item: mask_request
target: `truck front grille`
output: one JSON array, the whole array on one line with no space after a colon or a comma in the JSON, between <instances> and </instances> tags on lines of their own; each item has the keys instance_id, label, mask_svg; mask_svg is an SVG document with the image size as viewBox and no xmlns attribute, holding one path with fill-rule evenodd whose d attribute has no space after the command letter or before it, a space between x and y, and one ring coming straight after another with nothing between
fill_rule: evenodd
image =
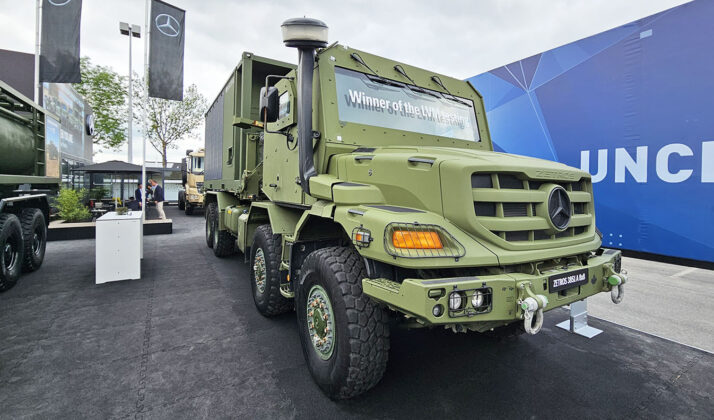
<instances>
[{"instance_id":1,"label":"truck front grille","mask_svg":"<svg viewBox=\"0 0 714 420\"><path fill-rule=\"evenodd\" d=\"M471 177L475 216L478 222L495 236L509 242L538 243L589 234L594 219L591 186L589 179L584 178L577 181L537 180L529 179L524 173L473 173ZM552 229L548 219L547 208L548 193L554 184L563 187L566 191L571 202L571 214L569 226L561 233Z\"/></svg>"}]
</instances>

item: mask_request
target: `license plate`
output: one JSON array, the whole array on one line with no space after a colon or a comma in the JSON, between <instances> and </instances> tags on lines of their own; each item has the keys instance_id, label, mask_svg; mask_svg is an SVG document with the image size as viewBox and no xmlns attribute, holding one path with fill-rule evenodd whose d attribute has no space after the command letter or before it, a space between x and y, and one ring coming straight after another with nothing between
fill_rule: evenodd
<instances>
[{"instance_id":1,"label":"license plate","mask_svg":"<svg viewBox=\"0 0 714 420\"><path fill-rule=\"evenodd\" d=\"M565 273L562 273L555 275L549 277L549 290L551 293L579 286L579 285L586 284L588 280L588 268L578 270Z\"/></svg>"}]
</instances>

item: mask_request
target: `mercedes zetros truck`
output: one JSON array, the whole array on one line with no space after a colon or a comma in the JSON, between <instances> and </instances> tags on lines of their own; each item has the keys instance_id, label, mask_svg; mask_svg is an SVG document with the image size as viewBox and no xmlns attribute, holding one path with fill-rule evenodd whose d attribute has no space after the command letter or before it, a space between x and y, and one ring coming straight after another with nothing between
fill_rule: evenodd
<instances>
[{"instance_id":1,"label":"mercedes zetros truck","mask_svg":"<svg viewBox=\"0 0 714 420\"><path fill-rule=\"evenodd\" d=\"M242 252L250 267L250 281L256 310L269 317L295 310L303 353L314 380L330 398L351 398L373 387L381 379L387 365L391 319L412 327L443 327L459 332L540 331L546 312L606 291L617 304L622 298L626 279L619 251L601 248L601 238L596 228L591 177L587 172L555 162L494 152L481 95L467 82L335 43L327 46L327 26L319 21L300 17L282 24L284 44L299 51L299 66L245 53L206 115L205 200L207 206L205 231L207 244L219 258Z\"/></svg>"}]
</instances>

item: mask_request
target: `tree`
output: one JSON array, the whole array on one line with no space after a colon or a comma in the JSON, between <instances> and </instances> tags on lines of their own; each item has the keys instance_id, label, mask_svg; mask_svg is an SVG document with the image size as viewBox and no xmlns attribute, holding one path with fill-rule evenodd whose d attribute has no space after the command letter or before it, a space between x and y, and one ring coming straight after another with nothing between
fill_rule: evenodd
<instances>
[{"instance_id":1,"label":"tree","mask_svg":"<svg viewBox=\"0 0 714 420\"><path fill-rule=\"evenodd\" d=\"M82 82L78 84L74 84L74 88L85 98L93 110L95 134L93 141L96 144L112 148L117 148L126 141L127 110L126 103L127 90L126 85L126 78L121 76L110 67L93 65L89 57L82 57L80 63Z\"/></svg>"},{"instance_id":2,"label":"tree","mask_svg":"<svg viewBox=\"0 0 714 420\"><path fill-rule=\"evenodd\" d=\"M175 101L149 97L148 102L144 96L145 92L145 85L143 79L135 75L133 91L138 112L135 115L135 119L143 128L143 133L153 147L161 154L163 167L167 166L167 150L178 148L177 142L189 136L196 135L207 107L207 102L204 96L199 93L195 84L190 85L185 91L183 101Z\"/></svg>"}]
</instances>

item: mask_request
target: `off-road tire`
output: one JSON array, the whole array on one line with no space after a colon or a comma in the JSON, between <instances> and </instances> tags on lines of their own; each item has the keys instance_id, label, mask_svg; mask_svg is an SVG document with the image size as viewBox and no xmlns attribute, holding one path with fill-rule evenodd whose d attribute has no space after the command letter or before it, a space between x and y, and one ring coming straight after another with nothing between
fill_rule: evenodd
<instances>
[{"instance_id":1,"label":"off-road tire","mask_svg":"<svg viewBox=\"0 0 714 420\"><path fill-rule=\"evenodd\" d=\"M185 210L186 203L185 198L185 194L183 191L179 191L178 194L178 209L181 210Z\"/></svg>"},{"instance_id":2,"label":"off-road tire","mask_svg":"<svg viewBox=\"0 0 714 420\"><path fill-rule=\"evenodd\" d=\"M254 302L257 309L263 316L270 317L293 311L293 300L284 297L280 292L281 275L279 270L281 261L281 236L273 233L270 225L266 224L258 227L255 232L250 257L250 279ZM262 250L265 270L265 283L263 293L259 289L256 280L256 257L259 249Z\"/></svg>"},{"instance_id":3,"label":"off-road tire","mask_svg":"<svg viewBox=\"0 0 714 420\"><path fill-rule=\"evenodd\" d=\"M24 249L21 223L15 214L0 214L0 292L12 288L17 282L21 274ZM4 249L8 243L12 244L12 259L9 266L6 262Z\"/></svg>"},{"instance_id":4,"label":"off-road tire","mask_svg":"<svg viewBox=\"0 0 714 420\"><path fill-rule=\"evenodd\" d=\"M219 230L219 212L216 203L210 203L214 206L211 215L211 222L213 234L213 249L214 255L220 258L226 257L234 253L235 247L235 237L226 230Z\"/></svg>"},{"instance_id":5,"label":"off-road tire","mask_svg":"<svg viewBox=\"0 0 714 420\"><path fill-rule=\"evenodd\" d=\"M352 247L330 247L314 251L306 259L301 268L300 284L296 294L296 310L299 332L304 355L312 377L325 394L332 399L344 399L356 396L372 388L381 380L386 368L389 349L389 322L387 310L362 293L362 279L367 277L362 257ZM327 292L334 313L335 339L335 347L327 360L322 359L315 349L308 331L307 310L307 295L313 285L319 285Z\"/></svg>"},{"instance_id":6,"label":"off-road tire","mask_svg":"<svg viewBox=\"0 0 714 420\"><path fill-rule=\"evenodd\" d=\"M24 247L23 271L28 272L37 270L42 264L45 254L47 235L47 228L44 215L41 210L34 208L28 208L22 210L20 217L23 235ZM37 247L33 249L35 240L36 234L38 242Z\"/></svg>"},{"instance_id":7,"label":"off-road tire","mask_svg":"<svg viewBox=\"0 0 714 420\"><path fill-rule=\"evenodd\" d=\"M207 246L212 249L213 247L214 238L213 237L215 233L213 229L214 228L213 223L213 215L217 210L217 203L213 202L208 205L206 209L205 216L205 234Z\"/></svg>"},{"instance_id":8,"label":"off-road tire","mask_svg":"<svg viewBox=\"0 0 714 420\"><path fill-rule=\"evenodd\" d=\"M192 215L193 213L194 208L192 204L188 202L185 202L184 205L184 211L185 215Z\"/></svg>"}]
</instances>

